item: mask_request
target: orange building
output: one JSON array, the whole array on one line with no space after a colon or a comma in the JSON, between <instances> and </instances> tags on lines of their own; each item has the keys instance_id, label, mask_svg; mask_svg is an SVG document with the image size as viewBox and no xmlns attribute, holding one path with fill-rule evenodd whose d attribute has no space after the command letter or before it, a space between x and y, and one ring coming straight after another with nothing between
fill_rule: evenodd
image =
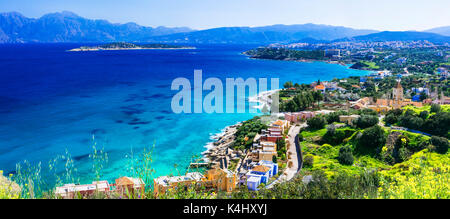
<instances>
[{"instance_id":1,"label":"orange building","mask_svg":"<svg viewBox=\"0 0 450 219\"><path fill-rule=\"evenodd\" d=\"M115 180L116 191L120 194L125 195L129 195L129 194L133 195L137 193L143 194L145 191L145 184L142 179L138 178L134 178L128 177L124 176L126 177L122 177Z\"/></svg>"},{"instance_id":2,"label":"orange building","mask_svg":"<svg viewBox=\"0 0 450 219\"><path fill-rule=\"evenodd\" d=\"M154 179L154 195L157 196L165 193L169 189L177 189L181 187L187 188L188 187L194 186L197 188L204 188L208 190L224 191L229 192L233 191L235 189L237 178L236 174L227 169L214 168L209 170L203 175L198 172L194 172L188 173L183 176L172 176L174 177L162 176Z\"/></svg>"},{"instance_id":3,"label":"orange building","mask_svg":"<svg viewBox=\"0 0 450 219\"><path fill-rule=\"evenodd\" d=\"M322 93L326 91L324 90L326 90L324 85L322 84L324 83L320 83L319 85L314 86L314 90L317 91L321 91Z\"/></svg>"}]
</instances>

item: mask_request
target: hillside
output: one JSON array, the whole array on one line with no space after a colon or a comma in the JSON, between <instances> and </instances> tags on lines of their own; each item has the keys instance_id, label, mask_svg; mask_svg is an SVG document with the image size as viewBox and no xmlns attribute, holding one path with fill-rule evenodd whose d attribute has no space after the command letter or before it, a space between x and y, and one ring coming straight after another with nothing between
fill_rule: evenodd
<instances>
[{"instance_id":1,"label":"hillside","mask_svg":"<svg viewBox=\"0 0 450 219\"><path fill-rule=\"evenodd\" d=\"M326 40L333 40L346 37L351 37L378 32L373 30L358 30L350 28L324 25L308 24L303 24L301 25L277 25L258 27L223 27L187 33L181 33L157 37L153 37L151 40L165 42L190 43L253 43L257 44L274 43L281 43L297 41L305 39Z\"/></svg>"},{"instance_id":2,"label":"hillside","mask_svg":"<svg viewBox=\"0 0 450 219\"><path fill-rule=\"evenodd\" d=\"M440 27L431 29L424 31L427 32L434 33L446 36L450 36L450 26L446 26L444 27Z\"/></svg>"},{"instance_id":3,"label":"hillside","mask_svg":"<svg viewBox=\"0 0 450 219\"><path fill-rule=\"evenodd\" d=\"M382 31L384 32L375 33L361 36L357 36L349 39L341 39L337 41L345 41L349 40L358 41L412 41L425 40L429 41L433 43L446 43L450 42L450 37L437 34L433 33L422 32L408 31Z\"/></svg>"}]
</instances>

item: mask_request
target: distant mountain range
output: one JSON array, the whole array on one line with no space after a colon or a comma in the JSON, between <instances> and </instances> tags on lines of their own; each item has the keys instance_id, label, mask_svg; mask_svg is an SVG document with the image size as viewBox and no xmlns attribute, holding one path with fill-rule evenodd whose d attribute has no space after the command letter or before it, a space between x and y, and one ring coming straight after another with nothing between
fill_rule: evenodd
<instances>
[{"instance_id":1,"label":"distant mountain range","mask_svg":"<svg viewBox=\"0 0 450 219\"><path fill-rule=\"evenodd\" d=\"M351 37L379 32L374 30L360 30L349 28L325 25L307 24L303 24L301 25L278 25L258 27L224 27L198 31L185 33L181 33L163 36L153 37L150 39L161 42L197 43L240 43L242 42L259 44L264 43L284 43L302 40L303 39L328 40L333 40L346 37Z\"/></svg>"},{"instance_id":2,"label":"distant mountain range","mask_svg":"<svg viewBox=\"0 0 450 219\"><path fill-rule=\"evenodd\" d=\"M70 42L81 42L85 43L92 42L98 43L115 42L168 43L237 43L258 44L304 42L323 42L341 40L379 41L394 40L427 40L438 43L449 42L449 36L441 36L448 34L450 27L435 28L425 32L415 32L411 31L397 32L354 29L345 27L313 24L291 25L277 25L258 27L225 27L202 30L194 30L184 27L175 28L161 27L156 28L141 26L134 23L114 24L104 20L94 20L83 18L71 12L66 12L48 14L36 19L26 17L16 12L0 13L0 43L18 43L41 42L45 43Z\"/></svg>"},{"instance_id":3,"label":"distant mountain range","mask_svg":"<svg viewBox=\"0 0 450 219\"><path fill-rule=\"evenodd\" d=\"M183 27L179 28L174 28L160 27L154 28L141 26L134 23L118 24L113 24L105 20L92 20L83 18L71 12L66 11L61 13L54 13L45 15L38 19L28 18L16 12L4 13L0 13L0 43L42 42L105 42L128 41L138 41L147 37L192 31L191 29Z\"/></svg>"},{"instance_id":4,"label":"distant mountain range","mask_svg":"<svg viewBox=\"0 0 450 219\"><path fill-rule=\"evenodd\" d=\"M434 33L425 32L409 31L384 31L382 32L374 33L366 35L358 36L350 38L339 39L338 41L367 41L377 42L382 41L410 41L425 40L429 41L433 43L450 43L450 37L441 35Z\"/></svg>"},{"instance_id":5,"label":"distant mountain range","mask_svg":"<svg viewBox=\"0 0 450 219\"><path fill-rule=\"evenodd\" d=\"M431 29L424 31L427 32L434 33L446 36L450 36L450 26L446 26L444 27L440 27Z\"/></svg>"}]
</instances>

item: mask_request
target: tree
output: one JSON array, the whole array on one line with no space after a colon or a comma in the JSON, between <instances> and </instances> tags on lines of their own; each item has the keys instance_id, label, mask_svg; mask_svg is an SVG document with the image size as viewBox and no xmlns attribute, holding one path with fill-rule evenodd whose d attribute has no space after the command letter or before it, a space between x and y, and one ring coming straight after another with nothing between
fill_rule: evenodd
<instances>
[{"instance_id":1,"label":"tree","mask_svg":"<svg viewBox=\"0 0 450 219\"><path fill-rule=\"evenodd\" d=\"M424 120L426 120L427 119L429 114L428 111L424 111L420 112L419 116Z\"/></svg>"},{"instance_id":2,"label":"tree","mask_svg":"<svg viewBox=\"0 0 450 219\"><path fill-rule=\"evenodd\" d=\"M277 156L273 155L272 160L272 162L276 164L277 162Z\"/></svg>"},{"instance_id":3,"label":"tree","mask_svg":"<svg viewBox=\"0 0 450 219\"><path fill-rule=\"evenodd\" d=\"M384 119L387 124L392 124L390 125L397 123L398 121L398 117L396 115L392 114L387 114L389 115L386 115L385 119Z\"/></svg>"},{"instance_id":4,"label":"tree","mask_svg":"<svg viewBox=\"0 0 450 219\"><path fill-rule=\"evenodd\" d=\"M293 82L291 81L287 81L289 82L285 82L283 86L285 87L283 88L289 88L293 87Z\"/></svg>"},{"instance_id":5,"label":"tree","mask_svg":"<svg viewBox=\"0 0 450 219\"><path fill-rule=\"evenodd\" d=\"M277 148L277 152L278 156L283 157L281 156L285 155L287 150L286 147L285 139L283 138L281 138L276 141Z\"/></svg>"},{"instance_id":6,"label":"tree","mask_svg":"<svg viewBox=\"0 0 450 219\"><path fill-rule=\"evenodd\" d=\"M412 129L418 130L422 129L423 123L424 125L424 120L421 118L415 115L406 115L406 112L405 115L401 116L399 120L399 124L404 127Z\"/></svg>"},{"instance_id":7,"label":"tree","mask_svg":"<svg viewBox=\"0 0 450 219\"><path fill-rule=\"evenodd\" d=\"M433 112L436 113L440 112L441 108L440 105L436 104L432 104L431 107L430 112L433 113Z\"/></svg>"},{"instance_id":8,"label":"tree","mask_svg":"<svg viewBox=\"0 0 450 219\"><path fill-rule=\"evenodd\" d=\"M341 110L336 112L332 112L330 113L325 115L325 117L329 125L330 124L335 122L339 122L339 117L340 115L344 115L349 114L344 111Z\"/></svg>"},{"instance_id":9,"label":"tree","mask_svg":"<svg viewBox=\"0 0 450 219\"><path fill-rule=\"evenodd\" d=\"M447 136L448 130L449 132L450 122L450 112L440 112L433 115L428 118L423 126L422 130L430 134L440 136Z\"/></svg>"},{"instance_id":10,"label":"tree","mask_svg":"<svg viewBox=\"0 0 450 219\"><path fill-rule=\"evenodd\" d=\"M354 158L352 153L352 149L348 146L345 146L340 148L339 153L338 160L340 164L347 165L352 165L354 161Z\"/></svg>"},{"instance_id":11,"label":"tree","mask_svg":"<svg viewBox=\"0 0 450 219\"><path fill-rule=\"evenodd\" d=\"M358 151L362 153L373 153L380 148L386 143L386 138L385 133L382 127L375 125L375 126L365 129L359 139L357 146Z\"/></svg>"},{"instance_id":12,"label":"tree","mask_svg":"<svg viewBox=\"0 0 450 219\"><path fill-rule=\"evenodd\" d=\"M447 153L449 147L449 143L447 139L445 138L436 136L432 136L431 140L431 144L435 147L435 151L439 153L443 154Z\"/></svg>"},{"instance_id":13,"label":"tree","mask_svg":"<svg viewBox=\"0 0 450 219\"><path fill-rule=\"evenodd\" d=\"M420 101L422 101L426 99L427 99L427 94L424 92L423 91L420 95Z\"/></svg>"},{"instance_id":14,"label":"tree","mask_svg":"<svg viewBox=\"0 0 450 219\"><path fill-rule=\"evenodd\" d=\"M326 119L321 116L316 116L307 120L307 124L310 128L314 130L315 129L320 129L324 128L326 124Z\"/></svg>"},{"instance_id":15,"label":"tree","mask_svg":"<svg viewBox=\"0 0 450 219\"><path fill-rule=\"evenodd\" d=\"M357 127L362 129L370 127L375 125L378 124L379 121L377 116L367 115L362 115L361 117L356 120L355 124Z\"/></svg>"},{"instance_id":16,"label":"tree","mask_svg":"<svg viewBox=\"0 0 450 219\"><path fill-rule=\"evenodd\" d=\"M320 104L319 106L320 100L321 102L324 98L324 96L321 91L314 91L312 94L314 100L317 101L317 104L320 109Z\"/></svg>"}]
</instances>

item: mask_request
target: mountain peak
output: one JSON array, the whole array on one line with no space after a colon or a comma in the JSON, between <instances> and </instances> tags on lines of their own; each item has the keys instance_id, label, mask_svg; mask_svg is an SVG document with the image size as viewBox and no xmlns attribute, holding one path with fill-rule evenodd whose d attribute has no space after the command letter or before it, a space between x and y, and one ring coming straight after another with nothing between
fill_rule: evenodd
<instances>
[{"instance_id":1,"label":"mountain peak","mask_svg":"<svg viewBox=\"0 0 450 219\"><path fill-rule=\"evenodd\" d=\"M442 27L433 28L431 29L425 31L427 32L439 34L446 36L450 36L450 26L444 26Z\"/></svg>"},{"instance_id":2,"label":"mountain peak","mask_svg":"<svg viewBox=\"0 0 450 219\"><path fill-rule=\"evenodd\" d=\"M73 12L69 11L62 11L61 14L62 15L66 17L81 17L79 16Z\"/></svg>"},{"instance_id":3,"label":"mountain peak","mask_svg":"<svg viewBox=\"0 0 450 219\"><path fill-rule=\"evenodd\" d=\"M0 13L0 15L7 17L20 17L24 18L25 16L18 12L14 11L10 12L8 12Z\"/></svg>"},{"instance_id":4,"label":"mountain peak","mask_svg":"<svg viewBox=\"0 0 450 219\"><path fill-rule=\"evenodd\" d=\"M55 18L53 17L60 18L81 18L81 17L74 13L69 11L61 11L63 12L58 12L46 14L41 17L41 19L50 18Z\"/></svg>"}]
</instances>

